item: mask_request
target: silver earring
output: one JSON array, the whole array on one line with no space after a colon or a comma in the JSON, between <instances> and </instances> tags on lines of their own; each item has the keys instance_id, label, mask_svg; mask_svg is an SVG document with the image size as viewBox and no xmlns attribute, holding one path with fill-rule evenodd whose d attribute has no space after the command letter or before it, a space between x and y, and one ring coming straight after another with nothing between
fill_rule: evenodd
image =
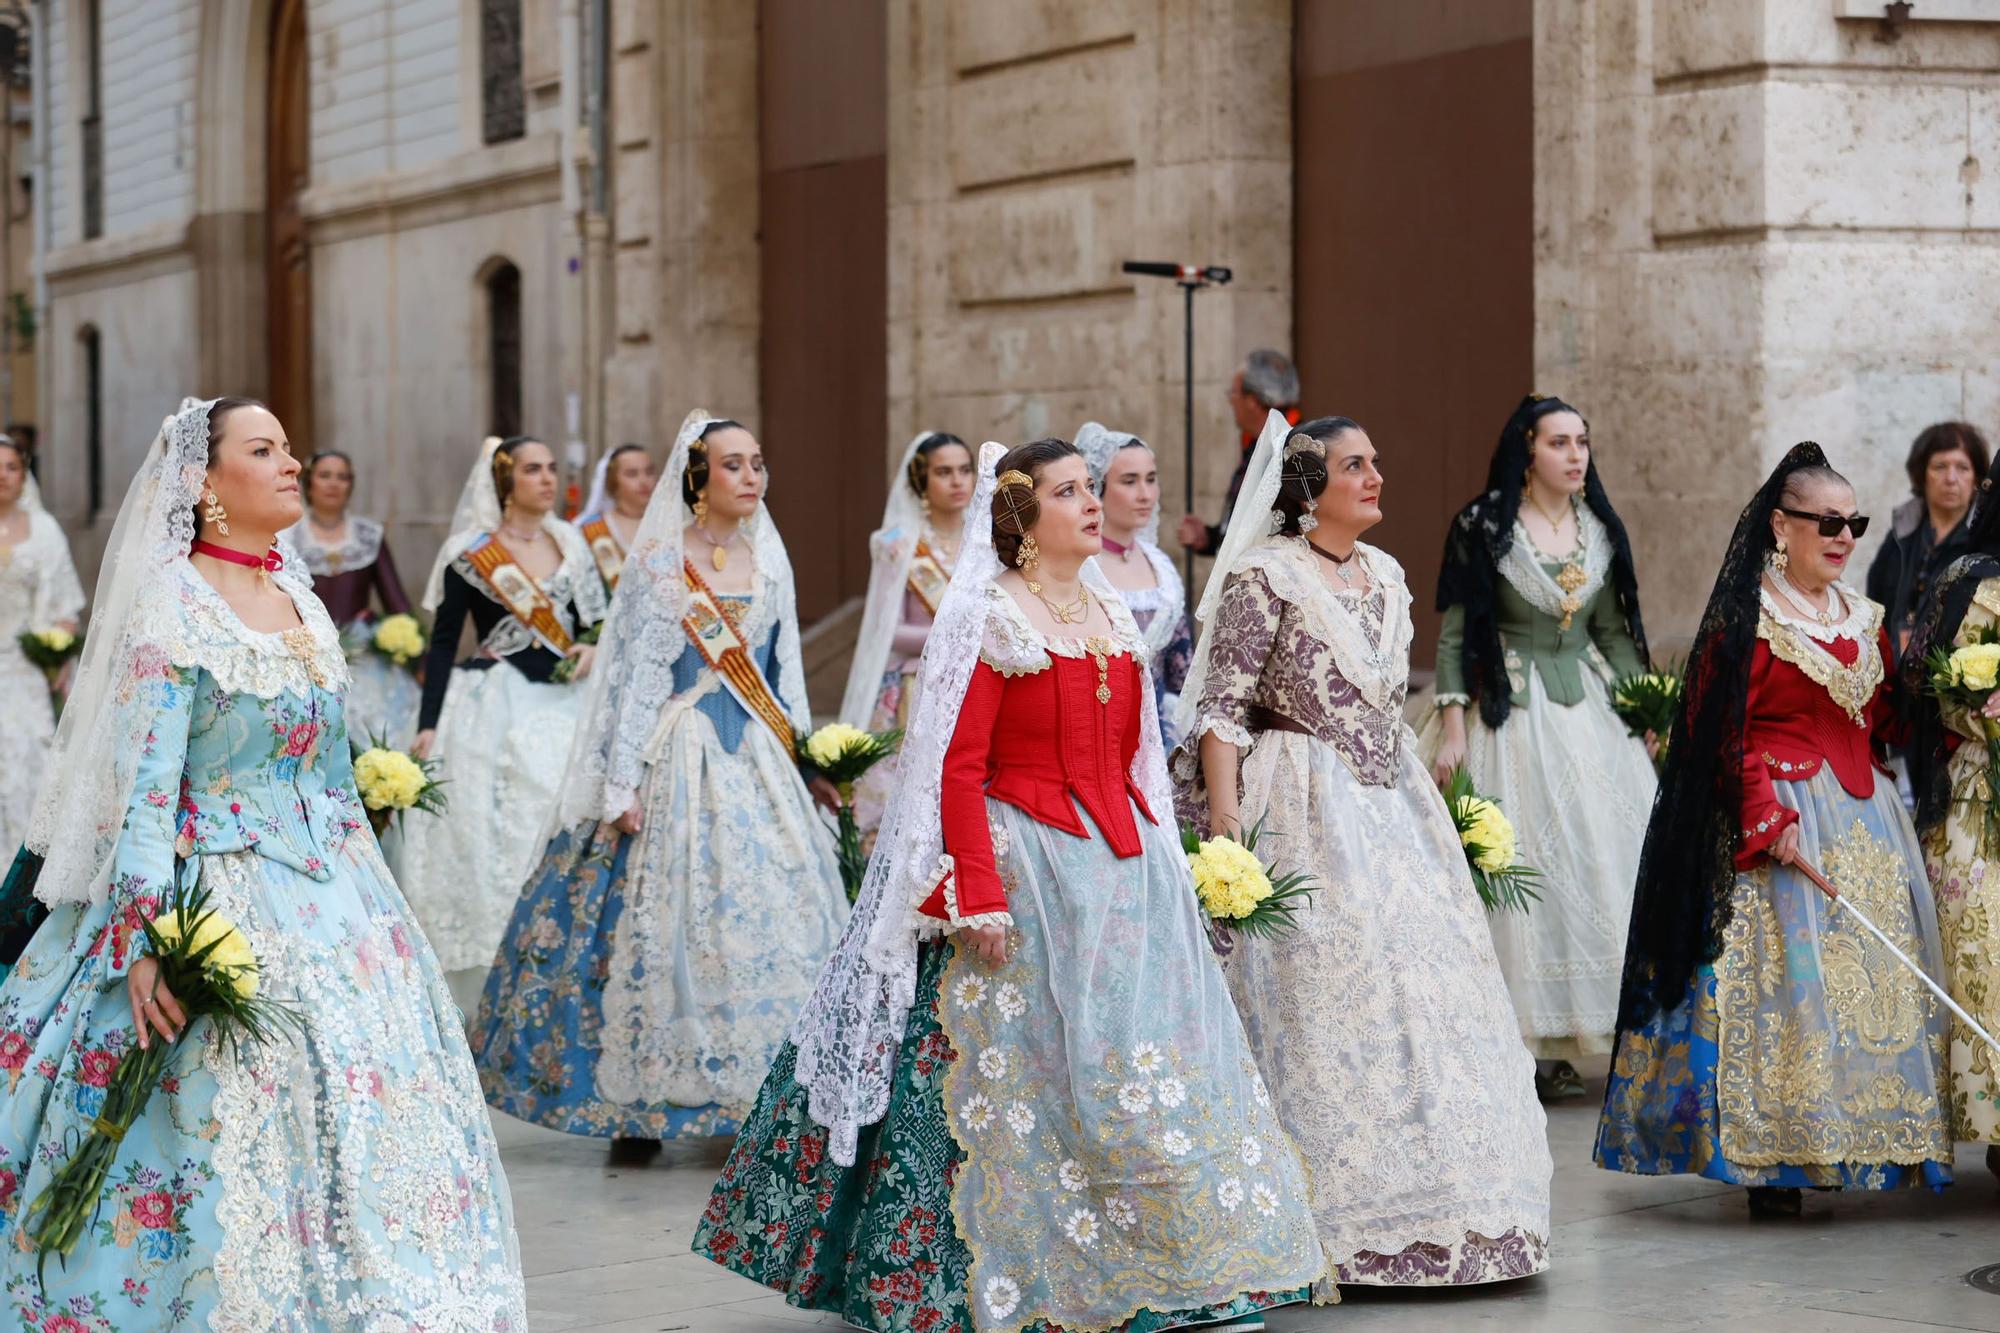
<instances>
[{"instance_id":1,"label":"silver earring","mask_svg":"<svg viewBox=\"0 0 2000 1333\"><path fill-rule=\"evenodd\" d=\"M1318 525L1315 513L1317 506L1317 499L1309 499L1305 505L1305 512L1299 517L1299 530L1302 535L1314 530Z\"/></svg>"}]
</instances>

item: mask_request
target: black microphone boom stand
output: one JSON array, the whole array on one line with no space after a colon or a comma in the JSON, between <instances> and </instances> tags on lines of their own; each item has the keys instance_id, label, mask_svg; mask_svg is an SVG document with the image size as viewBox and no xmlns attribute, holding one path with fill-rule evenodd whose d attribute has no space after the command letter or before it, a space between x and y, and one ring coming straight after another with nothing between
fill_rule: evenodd
<instances>
[{"instance_id":1,"label":"black microphone boom stand","mask_svg":"<svg viewBox=\"0 0 2000 1333\"><path fill-rule=\"evenodd\" d=\"M1122 264L1122 271L1129 274L1173 278L1184 293L1184 466L1185 513L1193 513L1195 500L1193 419L1194 355L1194 294L1205 287L1222 285L1231 281L1233 274L1228 267L1189 265L1171 262L1127 261ZM1194 609L1194 551L1183 549L1185 610L1192 623Z\"/></svg>"}]
</instances>

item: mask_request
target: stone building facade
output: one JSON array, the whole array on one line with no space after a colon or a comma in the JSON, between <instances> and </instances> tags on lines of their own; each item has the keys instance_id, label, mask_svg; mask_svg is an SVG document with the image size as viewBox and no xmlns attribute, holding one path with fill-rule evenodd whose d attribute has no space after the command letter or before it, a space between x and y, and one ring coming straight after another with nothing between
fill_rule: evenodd
<instances>
[{"instance_id":1,"label":"stone building facade","mask_svg":"<svg viewBox=\"0 0 2000 1333\"><path fill-rule=\"evenodd\" d=\"M87 559L137 453L181 392L268 394L298 440L355 455L361 508L386 516L414 569L439 536L478 436L505 423L551 438L578 465L625 438L663 445L691 405L735 415L760 432L823 679L836 677L892 452L918 428L1015 441L1101 419L1156 442L1171 516L1181 508L1182 305L1174 284L1119 273L1128 258L1228 265L1235 279L1195 299L1196 507L1213 517L1235 457L1223 389L1246 347L1295 347L1310 410L1356 415L1381 447L1391 485L1383 534L1426 606L1446 516L1479 486L1497 428L1523 391L1562 391L1589 410L1608 480L1636 536L1650 621L1669 640L1690 630L1723 537L1754 480L1793 439L1818 437L1885 513L1915 430L1944 416L2000 427L2000 202L1980 175L2000 136L2000 15L1987 0L1924 0L1895 28L1860 0L641 0L44 0L38 59L45 476Z\"/></svg>"}]
</instances>

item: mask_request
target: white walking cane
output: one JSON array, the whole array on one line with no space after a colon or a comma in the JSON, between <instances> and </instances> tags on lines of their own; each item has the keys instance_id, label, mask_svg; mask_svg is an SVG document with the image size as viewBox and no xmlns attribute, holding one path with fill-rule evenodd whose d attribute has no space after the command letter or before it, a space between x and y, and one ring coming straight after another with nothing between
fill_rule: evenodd
<instances>
[{"instance_id":1,"label":"white walking cane","mask_svg":"<svg viewBox=\"0 0 2000 1333\"><path fill-rule=\"evenodd\" d=\"M1808 863L1796 858L1791 865L1830 898L1837 910L1843 909L1862 925L1938 998L1943 1002L1960 1021L1996 1052L2000 1054L2000 1043L1920 967L1899 948L1865 913Z\"/></svg>"}]
</instances>

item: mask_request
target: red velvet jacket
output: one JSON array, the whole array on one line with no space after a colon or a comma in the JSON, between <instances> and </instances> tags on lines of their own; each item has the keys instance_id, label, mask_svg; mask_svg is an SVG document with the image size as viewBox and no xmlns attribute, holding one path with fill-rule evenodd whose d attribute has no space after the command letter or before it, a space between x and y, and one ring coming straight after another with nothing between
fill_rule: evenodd
<instances>
[{"instance_id":1,"label":"red velvet jacket","mask_svg":"<svg viewBox=\"0 0 2000 1333\"><path fill-rule=\"evenodd\" d=\"M1157 823L1129 774L1140 740L1142 691L1148 687L1140 666L1129 654L1119 650L1103 657L1050 654L1048 667L1024 673L1004 673L983 659L975 666L943 765L940 798L945 851L954 865L919 910L954 927L1000 920L1008 908L988 819L987 797L1015 806L1046 826L1080 837L1092 837L1091 823L1120 858L1141 854L1135 812ZM1108 701L1099 700L1100 686L1108 691Z\"/></svg>"},{"instance_id":2,"label":"red velvet jacket","mask_svg":"<svg viewBox=\"0 0 2000 1333\"><path fill-rule=\"evenodd\" d=\"M1836 672L1803 650L1808 642L1799 631L1766 617L1759 630L1750 671L1742 775L1742 838L1736 859L1740 868L1753 866L1799 816L1777 802L1775 782L1805 782L1827 766L1848 793L1862 800L1873 795L1877 771L1888 772L1877 760L1878 747L1896 742L1900 726L1890 699L1889 646L1877 614L1870 638L1839 637L1821 646L1841 663ZM1802 658L1827 681L1816 680L1800 662ZM1872 665L1861 656L1865 652L1875 657Z\"/></svg>"}]
</instances>

